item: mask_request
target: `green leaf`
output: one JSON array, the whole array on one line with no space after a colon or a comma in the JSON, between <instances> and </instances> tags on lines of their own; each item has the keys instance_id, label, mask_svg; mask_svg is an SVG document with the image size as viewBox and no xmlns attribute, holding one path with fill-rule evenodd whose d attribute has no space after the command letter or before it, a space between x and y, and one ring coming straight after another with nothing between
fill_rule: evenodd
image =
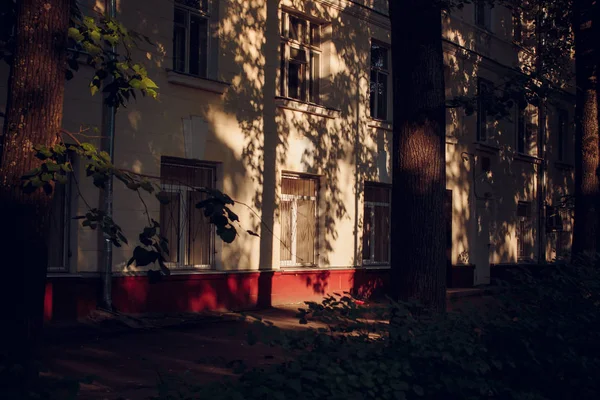
<instances>
[{"instance_id":1,"label":"green leaf","mask_svg":"<svg viewBox=\"0 0 600 400\"><path fill-rule=\"evenodd\" d=\"M42 173L40 179L44 182L49 182L53 180L54 176L54 174L50 173Z\"/></svg>"},{"instance_id":2,"label":"green leaf","mask_svg":"<svg viewBox=\"0 0 600 400\"><path fill-rule=\"evenodd\" d=\"M82 143L81 146L81 148L87 152L94 152L96 151L96 147L93 145L89 143Z\"/></svg>"},{"instance_id":3,"label":"green leaf","mask_svg":"<svg viewBox=\"0 0 600 400\"><path fill-rule=\"evenodd\" d=\"M57 172L60 170L60 166L59 165L55 163L47 162L45 165L48 171L51 172Z\"/></svg>"},{"instance_id":4,"label":"green leaf","mask_svg":"<svg viewBox=\"0 0 600 400\"><path fill-rule=\"evenodd\" d=\"M141 80L137 79L132 79L129 81L129 85L133 88L138 90L144 88L144 87Z\"/></svg>"},{"instance_id":5,"label":"green leaf","mask_svg":"<svg viewBox=\"0 0 600 400\"><path fill-rule=\"evenodd\" d=\"M84 38L84 37L77 28L73 27L70 27L68 30L68 36L74 40L78 42L82 41Z\"/></svg>"},{"instance_id":6,"label":"green leaf","mask_svg":"<svg viewBox=\"0 0 600 400\"><path fill-rule=\"evenodd\" d=\"M141 82L142 82L143 86L148 89L158 89L158 87L154 81L147 77L144 77Z\"/></svg>"},{"instance_id":7,"label":"green leaf","mask_svg":"<svg viewBox=\"0 0 600 400\"><path fill-rule=\"evenodd\" d=\"M64 175L59 175L61 174L57 175L56 176L55 178L57 182L63 185L67 184L68 182L68 177Z\"/></svg>"}]
</instances>

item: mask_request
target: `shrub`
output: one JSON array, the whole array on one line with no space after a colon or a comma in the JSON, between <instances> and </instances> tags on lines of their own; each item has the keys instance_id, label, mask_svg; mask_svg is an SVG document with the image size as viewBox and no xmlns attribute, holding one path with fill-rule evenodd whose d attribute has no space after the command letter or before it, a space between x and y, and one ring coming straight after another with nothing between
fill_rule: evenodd
<instances>
[{"instance_id":1,"label":"shrub","mask_svg":"<svg viewBox=\"0 0 600 400\"><path fill-rule=\"evenodd\" d=\"M249 335L250 344L257 340L287 349L293 356L288 362L268 368L254 369L244 372L239 379L201 387L187 386L185 391L178 387L178 398L166 386L158 399L330 399L591 399L600 398L600 272L593 262L581 262L571 265L548 268L533 278L529 272L520 272L514 283L501 285L502 291L485 304L442 315L434 315L416 303L400 303L392 301L382 306L361 307L347 294L328 297L321 303L307 303L308 308L299 310L300 323L307 323L310 318L326 323L328 328L284 331L260 320L254 322L260 329L258 335Z\"/></svg>"}]
</instances>

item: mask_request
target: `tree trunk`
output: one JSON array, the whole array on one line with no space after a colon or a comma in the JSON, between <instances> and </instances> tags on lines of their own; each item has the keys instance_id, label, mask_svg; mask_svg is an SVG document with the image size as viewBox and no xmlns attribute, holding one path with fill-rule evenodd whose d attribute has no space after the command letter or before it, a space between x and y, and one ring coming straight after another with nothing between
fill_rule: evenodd
<instances>
[{"instance_id":1,"label":"tree trunk","mask_svg":"<svg viewBox=\"0 0 600 400\"><path fill-rule=\"evenodd\" d=\"M396 297L401 300L415 299L427 306L439 311L445 310L446 240L444 209L445 181L445 99L443 65L441 10L438 2L434 0L389 1L392 30L393 84L394 102L392 223L391 242L392 288Z\"/></svg>"},{"instance_id":2,"label":"tree trunk","mask_svg":"<svg viewBox=\"0 0 600 400\"><path fill-rule=\"evenodd\" d=\"M12 77L9 83L10 96L6 116L7 129L0 166L0 219L3 225L0 231L0 245L2 249L3 269L0 310L2 331L6 335L2 342L2 363L21 365L23 373L8 377L9 381L0 382L24 391L37 375L36 360L38 355L43 319L43 308L47 262L46 233L46 223L51 197L40 191L30 195L23 193L20 189L20 177L41 163L34 155L33 145L40 144L50 146L56 143L61 124L63 107L67 32L69 24L70 0L21 0L18 5L16 25L16 43L14 52ZM20 398L27 398L22 392Z\"/></svg>"},{"instance_id":3,"label":"tree trunk","mask_svg":"<svg viewBox=\"0 0 600 400\"><path fill-rule=\"evenodd\" d=\"M573 24L575 39L576 78L576 118L575 141L575 217L572 253L576 256L586 253L595 253L598 249L600 242L597 237L600 232L598 228L600 215L599 203L600 199L600 183L598 175L598 169L600 165L597 84L597 78L598 54L596 50L599 30L596 25L598 21L596 0L573 0Z\"/></svg>"}]
</instances>

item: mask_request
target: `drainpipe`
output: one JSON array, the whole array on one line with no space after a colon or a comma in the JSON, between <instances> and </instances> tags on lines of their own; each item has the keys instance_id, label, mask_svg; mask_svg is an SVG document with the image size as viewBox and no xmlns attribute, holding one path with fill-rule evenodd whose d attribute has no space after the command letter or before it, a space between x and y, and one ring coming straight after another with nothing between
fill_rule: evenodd
<instances>
[{"instance_id":1,"label":"drainpipe","mask_svg":"<svg viewBox=\"0 0 600 400\"><path fill-rule=\"evenodd\" d=\"M104 248L102 260L104 267L102 274L102 295L101 308L111 311L113 310L112 299L112 272L113 246L108 235L104 234ZM112 163L114 163L114 144L115 120L116 108L112 105L108 105L104 100L103 107L102 135L104 143L103 148L109 155ZM104 210L107 216L112 218L113 212L113 178L111 174L105 186L104 199ZM106 8L106 17L111 18L116 18L116 0L106 0L105 4ZM113 59L117 49L113 46L111 49L111 59Z\"/></svg>"}]
</instances>

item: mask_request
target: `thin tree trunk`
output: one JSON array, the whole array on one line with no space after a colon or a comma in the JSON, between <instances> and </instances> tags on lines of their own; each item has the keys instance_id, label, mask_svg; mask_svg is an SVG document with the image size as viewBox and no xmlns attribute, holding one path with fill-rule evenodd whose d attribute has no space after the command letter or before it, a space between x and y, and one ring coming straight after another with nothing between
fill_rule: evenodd
<instances>
[{"instance_id":1,"label":"thin tree trunk","mask_svg":"<svg viewBox=\"0 0 600 400\"><path fill-rule=\"evenodd\" d=\"M444 212L445 176L445 101L441 21L441 10L436 0L406 0L389 2L392 31L392 41L394 105L392 223L391 241L392 289L399 300L415 299L427 306L440 311L445 309L446 261L446 238Z\"/></svg>"},{"instance_id":2,"label":"thin tree trunk","mask_svg":"<svg viewBox=\"0 0 600 400\"><path fill-rule=\"evenodd\" d=\"M598 105L597 88L598 83L597 79L598 55L596 51L599 30L596 25L599 22L597 18L597 2L593 0L574 0L573 4L576 66L576 118L575 141L575 214L574 233L572 250L573 256L596 252L600 243L598 239L600 211L599 207L600 197L600 182L598 174L600 165Z\"/></svg>"},{"instance_id":3,"label":"thin tree trunk","mask_svg":"<svg viewBox=\"0 0 600 400\"><path fill-rule=\"evenodd\" d=\"M32 146L36 144L55 145L62 121L66 52L66 41L70 10L70 0L21 0L18 5L16 27L16 44L14 52L12 78L9 84L10 95L6 116L7 129L0 167L0 220L2 224L0 243L2 250L3 269L0 310L2 331L4 335L2 349L3 363L22 365L24 373L9 377L12 381L0 382L25 389L37 376L36 362L43 323L43 307L47 261L46 234L46 223L51 197L39 191L32 195L24 194L20 189L20 179L23 174L40 165L40 161L35 158Z\"/></svg>"}]
</instances>

